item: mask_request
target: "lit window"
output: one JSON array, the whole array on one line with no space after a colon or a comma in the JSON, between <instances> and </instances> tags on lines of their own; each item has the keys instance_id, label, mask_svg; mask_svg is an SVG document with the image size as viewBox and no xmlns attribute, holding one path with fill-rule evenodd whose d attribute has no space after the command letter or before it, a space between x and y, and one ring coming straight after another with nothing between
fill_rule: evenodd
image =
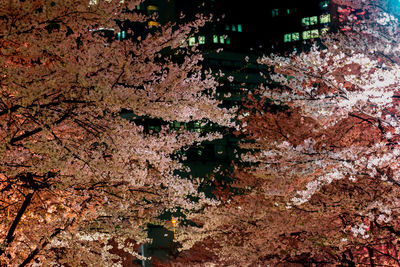
<instances>
[{"instance_id":1,"label":"lit window","mask_svg":"<svg viewBox=\"0 0 400 267\"><path fill-rule=\"evenodd\" d=\"M194 37L190 37L189 40L189 46L192 46L196 44L196 38Z\"/></svg>"},{"instance_id":2,"label":"lit window","mask_svg":"<svg viewBox=\"0 0 400 267\"><path fill-rule=\"evenodd\" d=\"M291 34L284 34L284 42L291 42Z\"/></svg>"},{"instance_id":3,"label":"lit window","mask_svg":"<svg viewBox=\"0 0 400 267\"><path fill-rule=\"evenodd\" d=\"M234 25L232 25L232 31L236 31L236 26Z\"/></svg>"},{"instance_id":4,"label":"lit window","mask_svg":"<svg viewBox=\"0 0 400 267\"><path fill-rule=\"evenodd\" d=\"M325 15L321 15L320 18L320 23L323 24L329 23L331 21L330 18L330 14L323 14Z\"/></svg>"},{"instance_id":5,"label":"lit window","mask_svg":"<svg viewBox=\"0 0 400 267\"><path fill-rule=\"evenodd\" d=\"M317 16L313 16L311 17L310 18L310 25L314 25L318 23L318 17Z\"/></svg>"},{"instance_id":6,"label":"lit window","mask_svg":"<svg viewBox=\"0 0 400 267\"><path fill-rule=\"evenodd\" d=\"M277 9L272 9L271 13L273 18L274 17L275 17L279 15L279 10Z\"/></svg>"},{"instance_id":7,"label":"lit window","mask_svg":"<svg viewBox=\"0 0 400 267\"><path fill-rule=\"evenodd\" d=\"M310 24L310 18L309 17L305 17L304 19L303 17L301 21L303 26L309 26Z\"/></svg>"},{"instance_id":8,"label":"lit window","mask_svg":"<svg viewBox=\"0 0 400 267\"><path fill-rule=\"evenodd\" d=\"M294 34L293 32L291 36L292 40L292 41L296 41L300 40L300 36L299 32L295 32Z\"/></svg>"},{"instance_id":9,"label":"lit window","mask_svg":"<svg viewBox=\"0 0 400 267\"><path fill-rule=\"evenodd\" d=\"M288 15L292 12L290 11L292 10L288 9L286 10Z\"/></svg>"},{"instance_id":10,"label":"lit window","mask_svg":"<svg viewBox=\"0 0 400 267\"><path fill-rule=\"evenodd\" d=\"M311 38L318 38L319 37L319 33L318 29L313 29L315 30L311 30Z\"/></svg>"},{"instance_id":11,"label":"lit window","mask_svg":"<svg viewBox=\"0 0 400 267\"><path fill-rule=\"evenodd\" d=\"M237 25L237 30L238 32L242 32L242 25L240 24Z\"/></svg>"},{"instance_id":12,"label":"lit window","mask_svg":"<svg viewBox=\"0 0 400 267\"><path fill-rule=\"evenodd\" d=\"M120 40L125 39L126 38L125 31L120 31L122 32L118 32L117 35L117 39Z\"/></svg>"},{"instance_id":13,"label":"lit window","mask_svg":"<svg viewBox=\"0 0 400 267\"><path fill-rule=\"evenodd\" d=\"M307 39L318 38L319 36L319 34L318 29L314 29L314 30L305 31L302 33L302 37L305 41Z\"/></svg>"},{"instance_id":14,"label":"lit window","mask_svg":"<svg viewBox=\"0 0 400 267\"><path fill-rule=\"evenodd\" d=\"M149 21L148 24L149 27L158 26L160 25L159 22L153 21Z\"/></svg>"},{"instance_id":15,"label":"lit window","mask_svg":"<svg viewBox=\"0 0 400 267\"><path fill-rule=\"evenodd\" d=\"M226 44L230 44L230 38L228 36L226 39Z\"/></svg>"},{"instance_id":16,"label":"lit window","mask_svg":"<svg viewBox=\"0 0 400 267\"><path fill-rule=\"evenodd\" d=\"M224 41L224 36L219 36L219 42L222 44L224 44L225 40Z\"/></svg>"},{"instance_id":17,"label":"lit window","mask_svg":"<svg viewBox=\"0 0 400 267\"><path fill-rule=\"evenodd\" d=\"M150 11L158 11L158 7L154 5L149 5L148 7L147 5L147 10Z\"/></svg>"},{"instance_id":18,"label":"lit window","mask_svg":"<svg viewBox=\"0 0 400 267\"><path fill-rule=\"evenodd\" d=\"M311 31L306 31L302 32L302 39L304 40L311 39Z\"/></svg>"},{"instance_id":19,"label":"lit window","mask_svg":"<svg viewBox=\"0 0 400 267\"><path fill-rule=\"evenodd\" d=\"M213 35L213 43L218 43L218 36L217 35Z\"/></svg>"},{"instance_id":20,"label":"lit window","mask_svg":"<svg viewBox=\"0 0 400 267\"><path fill-rule=\"evenodd\" d=\"M199 36L198 38L199 44L205 44L205 36Z\"/></svg>"},{"instance_id":21,"label":"lit window","mask_svg":"<svg viewBox=\"0 0 400 267\"><path fill-rule=\"evenodd\" d=\"M157 13L158 11L158 7L154 5L150 5L148 6L147 7L147 13L150 15L154 13Z\"/></svg>"},{"instance_id":22,"label":"lit window","mask_svg":"<svg viewBox=\"0 0 400 267\"><path fill-rule=\"evenodd\" d=\"M308 17L302 18L302 25L305 26L314 25L318 23L318 17L316 16L311 16L313 17Z\"/></svg>"}]
</instances>

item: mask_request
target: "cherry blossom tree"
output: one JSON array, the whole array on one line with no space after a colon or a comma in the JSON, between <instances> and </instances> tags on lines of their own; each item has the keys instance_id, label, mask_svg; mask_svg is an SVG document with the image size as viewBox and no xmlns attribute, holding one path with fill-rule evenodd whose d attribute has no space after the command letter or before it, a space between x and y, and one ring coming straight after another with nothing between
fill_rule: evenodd
<instances>
[{"instance_id":1,"label":"cherry blossom tree","mask_svg":"<svg viewBox=\"0 0 400 267\"><path fill-rule=\"evenodd\" d=\"M0 11L0 85L1 89L0 108L0 235L1 239L0 254L1 266L24 266L30 264L49 266L62 263L71 266L118 266L118 256L110 252L110 240L117 243L119 248L139 257L134 248L134 242L146 242L146 223L164 223L156 219L161 212L178 209L188 214L208 205L215 205L216 201L208 199L197 190L200 181L179 178L173 171L184 168L179 160L170 155L195 143L218 138L220 134L191 132L187 130L173 131L166 126L158 133L145 132L143 127L120 117L121 110L128 110L136 116L183 122L205 119L224 126L232 126L234 111L217 107L221 103L211 97L217 84L211 74L201 71L201 56L193 49L181 48L183 40L205 22L204 18L179 26L169 24L155 28L126 32L130 37L122 41L110 40L102 33L111 31L114 35L120 30L118 22L128 21L146 26L147 16L132 11L140 1L52 1L39 0L35 1L2 1Z\"/></svg>"},{"instance_id":2,"label":"cherry blossom tree","mask_svg":"<svg viewBox=\"0 0 400 267\"><path fill-rule=\"evenodd\" d=\"M338 26L338 32L325 36L320 46L314 45L306 51L285 57L278 55L265 56L258 62L269 67L271 72L264 74L267 82L249 96L248 113L241 116L243 129L255 143L244 143L242 147L254 150L242 158L253 165L248 169L236 169L236 186L243 190L240 195L232 196L228 202L218 207L210 207L201 216L194 214L192 219L201 227L186 229L180 238L187 241L188 248L196 243L213 241L216 245L209 249L220 257L221 263L243 266L271 265L278 266L313 264L320 266L396 266L400 264L398 239L400 231L398 223L400 214L399 115L399 82L400 78L399 51L400 45L398 21L384 1L337 1L341 22Z\"/></svg>"}]
</instances>

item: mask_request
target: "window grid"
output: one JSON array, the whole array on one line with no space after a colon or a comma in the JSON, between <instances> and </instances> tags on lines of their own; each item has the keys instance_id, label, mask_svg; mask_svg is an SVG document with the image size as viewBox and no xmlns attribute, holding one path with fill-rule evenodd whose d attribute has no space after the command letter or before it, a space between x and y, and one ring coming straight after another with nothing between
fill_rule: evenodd
<instances>
[{"instance_id":1,"label":"window grid","mask_svg":"<svg viewBox=\"0 0 400 267\"><path fill-rule=\"evenodd\" d=\"M296 32L292 33L284 34L284 42L290 42L299 41L300 39L300 34L299 32Z\"/></svg>"},{"instance_id":2,"label":"window grid","mask_svg":"<svg viewBox=\"0 0 400 267\"><path fill-rule=\"evenodd\" d=\"M320 15L320 23L322 24L326 24L331 22L330 15L331 14L322 14L324 15Z\"/></svg>"},{"instance_id":3,"label":"window grid","mask_svg":"<svg viewBox=\"0 0 400 267\"><path fill-rule=\"evenodd\" d=\"M314 25L318 23L318 17L316 16L311 16L313 17L308 17L302 18L301 22L302 24L302 26L307 26Z\"/></svg>"},{"instance_id":4,"label":"window grid","mask_svg":"<svg viewBox=\"0 0 400 267\"><path fill-rule=\"evenodd\" d=\"M303 31L302 34L302 39L305 40L310 39L317 38L319 37L319 33L318 29L314 29L314 30Z\"/></svg>"}]
</instances>

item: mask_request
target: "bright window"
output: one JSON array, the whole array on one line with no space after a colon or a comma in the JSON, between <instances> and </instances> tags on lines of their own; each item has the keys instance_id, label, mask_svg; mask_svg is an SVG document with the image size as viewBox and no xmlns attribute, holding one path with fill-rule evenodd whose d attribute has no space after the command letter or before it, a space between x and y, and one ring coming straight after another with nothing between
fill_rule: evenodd
<instances>
[{"instance_id":1,"label":"bright window","mask_svg":"<svg viewBox=\"0 0 400 267\"><path fill-rule=\"evenodd\" d=\"M194 37L190 37L189 40L189 46L192 46L196 44L196 38Z\"/></svg>"},{"instance_id":2,"label":"bright window","mask_svg":"<svg viewBox=\"0 0 400 267\"><path fill-rule=\"evenodd\" d=\"M302 22L301 20L303 26L305 26L314 25L318 23L318 17L316 16L311 16L313 17L308 17L302 18Z\"/></svg>"},{"instance_id":3,"label":"bright window","mask_svg":"<svg viewBox=\"0 0 400 267\"><path fill-rule=\"evenodd\" d=\"M302 22L301 20L303 26L309 26L310 24L310 18L308 17L302 18Z\"/></svg>"},{"instance_id":4,"label":"bright window","mask_svg":"<svg viewBox=\"0 0 400 267\"><path fill-rule=\"evenodd\" d=\"M228 36L226 39L226 44L230 44L230 38Z\"/></svg>"},{"instance_id":5,"label":"bright window","mask_svg":"<svg viewBox=\"0 0 400 267\"><path fill-rule=\"evenodd\" d=\"M232 25L232 31L236 31L236 26L234 25Z\"/></svg>"},{"instance_id":6,"label":"bright window","mask_svg":"<svg viewBox=\"0 0 400 267\"><path fill-rule=\"evenodd\" d=\"M153 21L149 21L148 23L149 27L158 26L160 25L159 22Z\"/></svg>"},{"instance_id":7,"label":"bright window","mask_svg":"<svg viewBox=\"0 0 400 267\"><path fill-rule=\"evenodd\" d=\"M148 7L147 5L147 10L150 11L158 11L158 7L154 5L149 5Z\"/></svg>"},{"instance_id":8,"label":"bright window","mask_svg":"<svg viewBox=\"0 0 400 267\"><path fill-rule=\"evenodd\" d=\"M300 36L299 32L296 32L291 34L292 41L296 41L300 40Z\"/></svg>"},{"instance_id":9,"label":"bright window","mask_svg":"<svg viewBox=\"0 0 400 267\"><path fill-rule=\"evenodd\" d=\"M305 40L314 38L318 38L319 36L319 34L318 29L313 29L315 30L311 30L302 32L302 38Z\"/></svg>"},{"instance_id":10,"label":"bright window","mask_svg":"<svg viewBox=\"0 0 400 267\"><path fill-rule=\"evenodd\" d=\"M147 11L148 15L150 15L158 12L158 7L154 5L151 5L147 6Z\"/></svg>"},{"instance_id":11,"label":"bright window","mask_svg":"<svg viewBox=\"0 0 400 267\"><path fill-rule=\"evenodd\" d=\"M279 10L277 9L272 9L271 13L272 17L275 17L279 15Z\"/></svg>"},{"instance_id":12,"label":"bright window","mask_svg":"<svg viewBox=\"0 0 400 267\"><path fill-rule=\"evenodd\" d=\"M304 40L311 39L311 31L306 31L302 32L302 39Z\"/></svg>"},{"instance_id":13,"label":"bright window","mask_svg":"<svg viewBox=\"0 0 400 267\"><path fill-rule=\"evenodd\" d=\"M284 34L284 42L291 42L291 34Z\"/></svg>"},{"instance_id":14,"label":"bright window","mask_svg":"<svg viewBox=\"0 0 400 267\"><path fill-rule=\"evenodd\" d=\"M310 25L314 25L318 23L318 17L317 16L313 16L311 17L310 18Z\"/></svg>"},{"instance_id":15,"label":"bright window","mask_svg":"<svg viewBox=\"0 0 400 267\"><path fill-rule=\"evenodd\" d=\"M219 40L221 44L224 44L225 40L224 41L224 36L219 36Z\"/></svg>"},{"instance_id":16,"label":"bright window","mask_svg":"<svg viewBox=\"0 0 400 267\"><path fill-rule=\"evenodd\" d=\"M238 32L242 32L242 25L240 24L237 25L237 30Z\"/></svg>"},{"instance_id":17,"label":"bright window","mask_svg":"<svg viewBox=\"0 0 400 267\"><path fill-rule=\"evenodd\" d=\"M213 35L213 43L218 43L218 36L217 35Z\"/></svg>"},{"instance_id":18,"label":"bright window","mask_svg":"<svg viewBox=\"0 0 400 267\"><path fill-rule=\"evenodd\" d=\"M296 41L300 40L300 36L299 32L294 32L296 33L292 33L284 34L284 42L289 42Z\"/></svg>"},{"instance_id":19,"label":"bright window","mask_svg":"<svg viewBox=\"0 0 400 267\"><path fill-rule=\"evenodd\" d=\"M329 23L331 21L330 18L330 14L323 14L325 15L321 15L320 18L320 23L323 24Z\"/></svg>"},{"instance_id":20,"label":"bright window","mask_svg":"<svg viewBox=\"0 0 400 267\"><path fill-rule=\"evenodd\" d=\"M199 36L198 38L199 44L205 44L205 36Z\"/></svg>"}]
</instances>

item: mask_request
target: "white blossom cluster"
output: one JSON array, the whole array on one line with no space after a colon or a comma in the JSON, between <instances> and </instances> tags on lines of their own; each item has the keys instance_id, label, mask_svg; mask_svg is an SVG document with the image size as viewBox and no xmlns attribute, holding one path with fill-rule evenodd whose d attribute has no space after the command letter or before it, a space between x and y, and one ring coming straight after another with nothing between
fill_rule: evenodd
<instances>
[{"instance_id":1,"label":"white blossom cluster","mask_svg":"<svg viewBox=\"0 0 400 267\"><path fill-rule=\"evenodd\" d=\"M376 20L378 24L383 25L388 25L389 23L393 23L397 24L398 22L397 17L396 19L393 15L386 12L380 12L378 15L378 16L377 20Z\"/></svg>"},{"instance_id":2,"label":"white blossom cluster","mask_svg":"<svg viewBox=\"0 0 400 267\"><path fill-rule=\"evenodd\" d=\"M351 231L353 232L353 236L356 237L359 235L364 239L366 239L370 237L368 233L368 226L362 223L358 223L357 225L351 227Z\"/></svg>"},{"instance_id":3,"label":"white blossom cluster","mask_svg":"<svg viewBox=\"0 0 400 267\"><path fill-rule=\"evenodd\" d=\"M300 205L308 201L315 193L321 189L321 187L327 185L331 183L335 180L339 180L344 178L344 176L339 170L335 169L333 169L333 170L325 174L318 177L317 179L310 182L306 184L306 189L301 191L297 191L297 197L293 197L291 200L294 205Z\"/></svg>"},{"instance_id":4,"label":"white blossom cluster","mask_svg":"<svg viewBox=\"0 0 400 267\"><path fill-rule=\"evenodd\" d=\"M392 208L388 205L383 204L381 201L374 201L368 206L366 211L365 214L371 222L376 220L379 223L388 223L393 219L392 216Z\"/></svg>"}]
</instances>

